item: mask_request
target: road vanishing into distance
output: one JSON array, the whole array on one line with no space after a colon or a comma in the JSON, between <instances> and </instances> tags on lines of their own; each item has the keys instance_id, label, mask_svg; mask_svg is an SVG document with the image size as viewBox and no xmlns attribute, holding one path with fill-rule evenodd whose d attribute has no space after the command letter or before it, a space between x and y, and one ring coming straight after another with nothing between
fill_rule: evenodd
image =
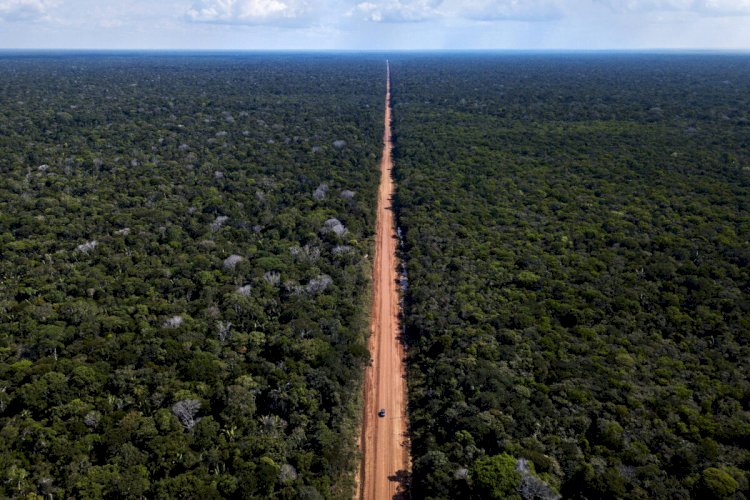
<instances>
[{"instance_id":1,"label":"road vanishing into distance","mask_svg":"<svg viewBox=\"0 0 750 500\"><path fill-rule=\"evenodd\" d=\"M380 165L381 175L377 206L376 241L373 274L374 289L371 316L371 331L369 345L372 361L365 374L365 394L363 427L361 439L363 458L360 474L359 497L364 500L377 500L392 499L403 492L403 483L410 469L409 449L407 436L405 358L403 346L400 340L399 310L400 306L396 253L398 241L391 202L394 191L391 130L390 67L387 61L384 131L384 146ZM381 409L385 409L385 416L378 416Z\"/></svg>"}]
</instances>

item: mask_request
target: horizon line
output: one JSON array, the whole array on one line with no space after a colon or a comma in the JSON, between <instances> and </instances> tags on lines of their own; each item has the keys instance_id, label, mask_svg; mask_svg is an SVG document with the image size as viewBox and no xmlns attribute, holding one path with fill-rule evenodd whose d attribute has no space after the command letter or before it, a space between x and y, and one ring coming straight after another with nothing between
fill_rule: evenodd
<instances>
[{"instance_id":1,"label":"horizon line","mask_svg":"<svg viewBox=\"0 0 750 500\"><path fill-rule=\"evenodd\" d=\"M539 49L519 48L477 48L441 49L314 49L304 48L282 49L243 49L177 48L47 48L43 47L33 48L0 48L0 53L110 53L173 53L196 54L236 54L240 53L251 54L271 53L306 54L382 54L435 53L457 54L462 53L528 53L532 54L561 53L597 54L608 53L634 54L643 53L700 53L723 54L750 54L750 48L729 49L725 48L622 48L589 49L571 48L543 48Z\"/></svg>"}]
</instances>

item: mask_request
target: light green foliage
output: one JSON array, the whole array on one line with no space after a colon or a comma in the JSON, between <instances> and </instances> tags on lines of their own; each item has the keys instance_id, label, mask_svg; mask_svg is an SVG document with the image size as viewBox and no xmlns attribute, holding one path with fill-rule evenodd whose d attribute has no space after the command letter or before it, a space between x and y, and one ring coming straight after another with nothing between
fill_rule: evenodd
<instances>
[{"instance_id":1,"label":"light green foliage","mask_svg":"<svg viewBox=\"0 0 750 500\"><path fill-rule=\"evenodd\" d=\"M711 467L704 470L701 474L699 485L699 493L703 498L710 499L726 499L733 498L734 493L738 490L739 484L730 474L718 468Z\"/></svg>"},{"instance_id":2,"label":"light green foliage","mask_svg":"<svg viewBox=\"0 0 750 500\"><path fill-rule=\"evenodd\" d=\"M514 500L522 498L517 493L517 489L520 484L521 476L515 469L516 461L511 455L503 454L494 456L487 456L475 461L470 470L470 476L478 494L483 498L503 499Z\"/></svg>"}]
</instances>

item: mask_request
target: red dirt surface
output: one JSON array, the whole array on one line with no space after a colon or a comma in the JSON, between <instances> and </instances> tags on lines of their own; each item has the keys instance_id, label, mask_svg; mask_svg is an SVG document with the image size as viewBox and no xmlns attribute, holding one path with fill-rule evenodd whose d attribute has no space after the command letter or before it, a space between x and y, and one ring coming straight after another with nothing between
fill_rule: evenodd
<instances>
[{"instance_id":1,"label":"red dirt surface","mask_svg":"<svg viewBox=\"0 0 750 500\"><path fill-rule=\"evenodd\" d=\"M371 317L371 333L369 345L372 361L365 374L364 418L361 439L363 458L360 474L359 497L364 500L379 500L392 499L403 493L404 483L410 469L410 461L407 430L406 399L407 395L404 348L400 340L400 299L399 295L396 251L398 242L391 200L394 193L391 131L390 66L387 62L387 69L384 130L384 147L380 166L381 178L378 195L376 238L373 275L374 290ZM386 417L378 417L380 408L386 409Z\"/></svg>"}]
</instances>

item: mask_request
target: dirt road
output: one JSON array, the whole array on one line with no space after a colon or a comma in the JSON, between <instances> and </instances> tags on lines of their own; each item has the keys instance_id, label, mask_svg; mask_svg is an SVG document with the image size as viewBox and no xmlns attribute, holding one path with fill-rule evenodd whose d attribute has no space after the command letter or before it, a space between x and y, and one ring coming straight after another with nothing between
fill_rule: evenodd
<instances>
[{"instance_id":1,"label":"dirt road","mask_svg":"<svg viewBox=\"0 0 750 500\"><path fill-rule=\"evenodd\" d=\"M402 483L410 468L409 449L407 444L406 389L404 349L400 341L398 277L396 251L398 241L391 203L394 188L392 176L391 109L390 96L390 68L387 62L384 146L381 162L381 178L378 196L375 257L373 275L374 290L371 317L371 336L368 342L373 364L365 372L365 398L363 426L361 441L363 460L360 475L360 497L364 500L380 500L393 498L403 491ZM381 407L386 413L384 417L378 417Z\"/></svg>"}]
</instances>

